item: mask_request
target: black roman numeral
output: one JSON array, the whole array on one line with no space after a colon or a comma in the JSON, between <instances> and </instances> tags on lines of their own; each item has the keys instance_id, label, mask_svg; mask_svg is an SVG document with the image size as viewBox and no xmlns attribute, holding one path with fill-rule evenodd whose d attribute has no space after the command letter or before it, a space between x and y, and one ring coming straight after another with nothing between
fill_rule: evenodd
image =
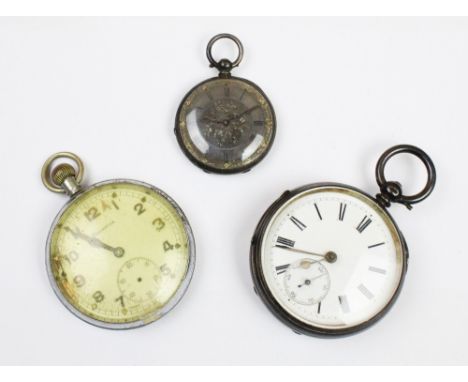
<instances>
[{"instance_id":1,"label":"black roman numeral","mask_svg":"<svg viewBox=\"0 0 468 382\"><path fill-rule=\"evenodd\" d=\"M318 207L316 203L314 203L315 208L318 215L320 219L321 220L322 220L322 216Z\"/></svg>"},{"instance_id":2,"label":"black roman numeral","mask_svg":"<svg viewBox=\"0 0 468 382\"><path fill-rule=\"evenodd\" d=\"M367 215L363 217L363 218L359 224L356 228L359 233L361 233L370 225L372 221L371 219L367 217Z\"/></svg>"},{"instance_id":3,"label":"black roman numeral","mask_svg":"<svg viewBox=\"0 0 468 382\"><path fill-rule=\"evenodd\" d=\"M308 227L298 219L296 217L292 216L291 215L290 219L292 222L293 223L302 231L306 228Z\"/></svg>"},{"instance_id":4,"label":"black roman numeral","mask_svg":"<svg viewBox=\"0 0 468 382\"><path fill-rule=\"evenodd\" d=\"M254 122L254 126L260 127L264 126L264 121L262 120L255 120Z\"/></svg>"},{"instance_id":5,"label":"black roman numeral","mask_svg":"<svg viewBox=\"0 0 468 382\"><path fill-rule=\"evenodd\" d=\"M381 242L376 244L370 245L368 247L369 249L377 247L385 244L385 242Z\"/></svg>"},{"instance_id":6,"label":"black roman numeral","mask_svg":"<svg viewBox=\"0 0 468 382\"><path fill-rule=\"evenodd\" d=\"M317 309L317 314L320 314L321 308L321 300L318 304Z\"/></svg>"},{"instance_id":7,"label":"black roman numeral","mask_svg":"<svg viewBox=\"0 0 468 382\"><path fill-rule=\"evenodd\" d=\"M284 238L280 236L278 236L277 240L277 244L278 243L287 247L294 247L295 243L296 242L289 239Z\"/></svg>"},{"instance_id":8,"label":"black roman numeral","mask_svg":"<svg viewBox=\"0 0 468 382\"><path fill-rule=\"evenodd\" d=\"M339 220L342 221L343 221L345 214L347 206L345 203L340 203L339 216Z\"/></svg>"},{"instance_id":9,"label":"black roman numeral","mask_svg":"<svg viewBox=\"0 0 468 382\"><path fill-rule=\"evenodd\" d=\"M226 85L224 88L224 96L227 98L231 97L230 96L230 90L229 86Z\"/></svg>"},{"instance_id":10,"label":"black roman numeral","mask_svg":"<svg viewBox=\"0 0 468 382\"><path fill-rule=\"evenodd\" d=\"M286 272L286 271L290 265L291 264L283 264L285 265L276 266L276 270L278 275Z\"/></svg>"}]
</instances>

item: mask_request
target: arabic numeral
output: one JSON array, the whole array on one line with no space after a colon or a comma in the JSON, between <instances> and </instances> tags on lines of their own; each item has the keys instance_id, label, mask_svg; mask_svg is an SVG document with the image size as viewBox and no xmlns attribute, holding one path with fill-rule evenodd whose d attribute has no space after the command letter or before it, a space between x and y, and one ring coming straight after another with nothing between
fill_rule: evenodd
<instances>
[{"instance_id":1,"label":"arabic numeral","mask_svg":"<svg viewBox=\"0 0 468 382\"><path fill-rule=\"evenodd\" d=\"M135 203L134 210L137 212L138 216L144 213L146 210L143 205L142 203L137 203L136 205Z\"/></svg>"},{"instance_id":2,"label":"arabic numeral","mask_svg":"<svg viewBox=\"0 0 468 382\"><path fill-rule=\"evenodd\" d=\"M169 277L174 278L176 274L172 273L172 269L166 264L164 264L160 266L159 269L164 276L171 276Z\"/></svg>"},{"instance_id":3,"label":"arabic numeral","mask_svg":"<svg viewBox=\"0 0 468 382\"><path fill-rule=\"evenodd\" d=\"M85 276L80 275L76 275L73 279L73 281L77 287L81 287L85 285L86 281L84 277Z\"/></svg>"},{"instance_id":4,"label":"arabic numeral","mask_svg":"<svg viewBox=\"0 0 468 382\"><path fill-rule=\"evenodd\" d=\"M121 296L115 299L115 302L119 302L121 306L122 307L124 308L125 307L124 298L122 294Z\"/></svg>"},{"instance_id":5,"label":"arabic numeral","mask_svg":"<svg viewBox=\"0 0 468 382\"><path fill-rule=\"evenodd\" d=\"M90 222L94 220L95 219L100 216L100 214L96 207L91 207L89 210L84 213L85 216Z\"/></svg>"},{"instance_id":6,"label":"arabic numeral","mask_svg":"<svg viewBox=\"0 0 468 382\"><path fill-rule=\"evenodd\" d=\"M157 231L161 231L165 226L165 222L160 218L155 218L152 223L155 227Z\"/></svg>"},{"instance_id":7,"label":"arabic numeral","mask_svg":"<svg viewBox=\"0 0 468 382\"><path fill-rule=\"evenodd\" d=\"M99 303L103 301L105 297L104 296L102 292L100 291L96 291L92 296L96 302L97 303Z\"/></svg>"},{"instance_id":8,"label":"arabic numeral","mask_svg":"<svg viewBox=\"0 0 468 382\"><path fill-rule=\"evenodd\" d=\"M71 251L68 256L70 260L74 262L77 261L79 257L79 253L78 253L75 251Z\"/></svg>"},{"instance_id":9,"label":"arabic numeral","mask_svg":"<svg viewBox=\"0 0 468 382\"><path fill-rule=\"evenodd\" d=\"M175 246L170 243L170 242L166 240L166 241L163 242L163 248L165 252L166 252L173 249L174 247Z\"/></svg>"}]
</instances>

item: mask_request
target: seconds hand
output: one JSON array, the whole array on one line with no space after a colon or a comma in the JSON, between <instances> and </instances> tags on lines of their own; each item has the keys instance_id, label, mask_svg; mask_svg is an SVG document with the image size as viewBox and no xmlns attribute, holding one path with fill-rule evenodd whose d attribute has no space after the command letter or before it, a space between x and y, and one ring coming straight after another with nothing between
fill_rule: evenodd
<instances>
[{"instance_id":1,"label":"seconds hand","mask_svg":"<svg viewBox=\"0 0 468 382\"><path fill-rule=\"evenodd\" d=\"M310 285L312 282L313 281L326 275L325 274L324 272L323 274L322 274L311 279L306 279L303 284L298 285L298 289L299 288L305 285ZM305 282L308 281L309 281L309 283Z\"/></svg>"}]
</instances>

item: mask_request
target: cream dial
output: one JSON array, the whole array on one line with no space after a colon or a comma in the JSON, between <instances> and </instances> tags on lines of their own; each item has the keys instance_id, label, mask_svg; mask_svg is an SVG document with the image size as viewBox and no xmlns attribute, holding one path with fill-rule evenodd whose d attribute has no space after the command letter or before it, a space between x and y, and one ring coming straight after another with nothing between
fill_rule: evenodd
<instances>
[{"instance_id":1,"label":"cream dial","mask_svg":"<svg viewBox=\"0 0 468 382\"><path fill-rule=\"evenodd\" d=\"M59 214L49 236L47 260L49 274L55 291L67 307L80 317L99 326L118 328L137 326L157 319L175 304L186 286L189 267L192 261L193 243L190 230L182 213L171 199L160 191L142 183L131 181L112 181L98 184L77 195Z\"/></svg>"}]
</instances>

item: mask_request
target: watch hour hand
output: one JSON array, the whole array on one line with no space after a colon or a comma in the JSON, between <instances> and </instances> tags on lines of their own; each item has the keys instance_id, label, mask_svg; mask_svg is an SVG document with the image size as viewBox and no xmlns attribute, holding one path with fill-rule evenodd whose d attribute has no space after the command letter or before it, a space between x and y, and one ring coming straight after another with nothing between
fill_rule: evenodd
<instances>
[{"instance_id":1,"label":"watch hour hand","mask_svg":"<svg viewBox=\"0 0 468 382\"><path fill-rule=\"evenodd\" d=\"M206 122L218 124L223 124L223 121L221 121L214 119L206 117L204 117L200 119L201 122L208 123Z\"/></svg>"},{"instance_id":2,"label":"watch hour hand","mask_svg":"<svg viewBox=\"0 0 468 382\"><path fill-rule=\"evenodd\" d=\"M97 248L101 248L111 252L117 257L122 257L126 251L121 247L114 247L109 245L94 237L89 236L83 233L78 229L75 231L68 227L64 227L65 230L70 233L76 238L81 239L87 242L92 246Z\"/></svg>"}]
</instances>

